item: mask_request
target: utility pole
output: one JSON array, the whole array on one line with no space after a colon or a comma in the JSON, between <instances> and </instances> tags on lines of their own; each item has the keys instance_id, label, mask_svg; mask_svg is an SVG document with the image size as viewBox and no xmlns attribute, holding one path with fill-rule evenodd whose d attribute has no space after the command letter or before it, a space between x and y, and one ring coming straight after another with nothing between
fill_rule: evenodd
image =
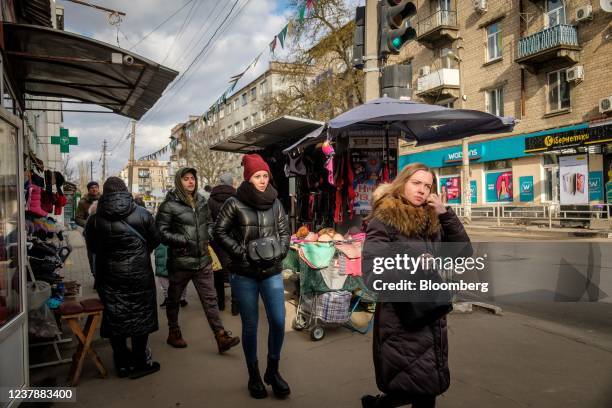
<instances>
[{"instance_id":1,"label":"utility pole","mask_svg":"<svg viewBox=\"0 0 612 408\"><path fill-rule=\"evenodd\" d=\"M103 142L102 162L102 174L100 182L102 185L105 181L106 177L106 163L107 145L107 141L106 138Z\"/></svg>"},{"instance_id":2,"label":"utility pole","mask_svg":"<svg viewBox=\"0 0 612 408\"><path fill-rule=\"evenodd\" d=\"M90 181L93 181L93 161L90 161Z\"/></svg>"},{"instance_id":3,"label":"utility pole","mask_svg":"<svg viewBox=\"0 0 612 408\"><path fill-rule=\"evenodd\" d=\"M131 137L130 154L128 166L128 189L130 193L132 193L133 179L134 152L135 145L136 129L136 121L132 120L131 124L132 126Z\"/></svg>"},{"instance_id":4,"label":"utility pole","mask_svg":"<svg viewBox=\"0 0 612 408\"><path fill-rule=\"evenodd\" d=\"M471 220L471 196L470 179L469 156L469 150L468 137L462 139L462 175L461 180L462 190L462 197L464 212L464 221L470 224Z\"/></svg>"},{"instance_id":5,"label":"utility pole","mask_svg":"<svg viewBox=\"0 0 612 408\"><path fill-rule=\"evenodd\" d=\"M364 69L365 78L364 87L365 102L378 98L380 96L379 77L378 54L378 0L366 0L365 38L364 57L365 64Z\"/></svg>"}]
</instances>

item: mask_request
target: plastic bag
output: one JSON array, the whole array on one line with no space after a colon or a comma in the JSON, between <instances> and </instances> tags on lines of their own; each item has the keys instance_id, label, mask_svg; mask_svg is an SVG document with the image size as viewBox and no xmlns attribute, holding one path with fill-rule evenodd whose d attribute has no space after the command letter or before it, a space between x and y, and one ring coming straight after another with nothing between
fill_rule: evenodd
<instances>
[{"instance_id":1,"label":"plastic bag","mask_svg":"<svg viewBox=\"0 0 612 408\"><path fill-rule=\"evenodd\" d=\"M40 308L30 311L28 315L28 330L31 335L41 338L52 338L61 333L57 325L55 317L45 302Z\"/></svg>"}]
</instances>

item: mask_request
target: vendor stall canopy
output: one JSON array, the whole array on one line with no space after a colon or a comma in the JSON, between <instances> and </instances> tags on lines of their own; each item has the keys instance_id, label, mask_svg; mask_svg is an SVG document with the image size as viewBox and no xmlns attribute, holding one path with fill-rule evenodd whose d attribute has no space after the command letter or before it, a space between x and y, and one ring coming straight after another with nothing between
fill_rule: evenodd
<instances>
[{"instance_id":1,"label":"vendor stall canopy","mask_svg":"<svg viewBox=\"0 0 612 408\"><path fill-rule=\"evenodd\" d=\"M210 150L214 150L239 153L247 153L262 150L270 146L274 146L282 148L301 138L315 129L320 128L324 122L290 116L282 116L266 123L256 126L233 137L231 137L212 146Z\"/></svg>"},{"instance_id":2,"label":"vendor stall canopy","mask_svg":"<svg viewBox=\"0 0 612 408\"><path fill-rule=\"evenodd\" d=\"M164 90L177 76L178 72L117 47L79 35L60 30L34 25L5 23L3 27L6 54L8 58L7 70L21 87L18 94L71 98L80 101L99 105L109 109L118 114L139 120L156 102L161 96Z\"/></svg>"},{"instance_id":3,"label":"vendor stall canopy","mask_svg":"<svg viewBox=\"0 0 612 408\"><path fill-rule=\"evenodd\" d=\"M448 108L441 106L383 97L358 106L330 120L326 126L314 130L296 143L283 151L287 153L299 146L303 146L325 137L341 135L354 136L401 136L407 140L417 141L417 145L423 145L460 139L479 134L488 134L509 132L513 130L515 119L508 117L499 117L486 112L474 110Z\"/></svg>"}]
</instances>

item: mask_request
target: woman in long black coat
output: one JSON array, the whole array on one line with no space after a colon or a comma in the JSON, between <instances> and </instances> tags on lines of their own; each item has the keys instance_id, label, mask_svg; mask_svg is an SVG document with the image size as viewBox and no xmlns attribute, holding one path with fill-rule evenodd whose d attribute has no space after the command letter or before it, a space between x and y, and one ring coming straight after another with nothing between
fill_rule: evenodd
<instances>
[{"instance_id":1,"label":"woman in long black coat","mask_svg":"<svg viewBox=\"0 0 612 408\"><path fill-rule=\"evenodd\" d=\"M450 302L377 302L374 320L373 356L377 386L384 394L377 396L364 396L361 403L365 407L394 407L411 404L413 408L434 408L436 396L445 392L450 384L450 373L448 365L448 344L446 314L450 309ZM471 256L472 249L469 239L460 221L453 211L445 206L437 195L435 177L429 168L422 164L415 163L405 167L392 183L380 186L374 193L372 214L367 229L367 235L364 247L364 257L369 253L381 253L381 248L387 248L390 252L395 247L414 256L424 255L441 256L441 242L452 242L464 244L453 244L450 253L454 256ZM365 271L368 284L377 276L369 271ZM444 248L448 255L449 248Z\"/></svg>"},{"instance_id":2,"label":"woman in long black coat","mask_svg":"<svg viewBox=\"0 0 612 408\"><path fill-rule=\"evenodd\" d=\"M159 363L151 361L147 354L147 343L149 334L158 330L158 322L156 302L156 291L150 253L159 245L160 241L153 217L146 209L136 205L124 182L119 177L111 177L104 183L103 194L99 201L96 214L89 218L86 227L86 235L87 249L96 254L96 287L101 300L105 307L101 328L101 336L110 338L114 356L115 365L119 376L136 378L158 371L160 367ZM127 337L131 337L132 345L132 353L127 347Z\"/></svg>"}]
</instances>

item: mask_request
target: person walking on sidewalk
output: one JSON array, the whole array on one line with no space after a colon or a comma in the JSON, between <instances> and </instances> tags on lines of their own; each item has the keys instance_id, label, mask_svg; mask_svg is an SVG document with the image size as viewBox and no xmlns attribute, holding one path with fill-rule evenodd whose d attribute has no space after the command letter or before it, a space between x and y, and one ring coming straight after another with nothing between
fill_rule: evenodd
<instances>
[{"instance_id":1,"label":"person walking on sidewalk","mask_svg":"<svg viewBox=\"0 0 612 408\"><path fill-rule=\"evenodd\" d=\"M213 223L217 220L219 212L225 201L236 193L236 189L233 186L233 179L230 173L225 173L220 176L220 184L216 186L212 189L208 203ZM218 257L223 269L214 272L214 276L215 286L217 293L219 307L220 311L225 309L225 284L226 278L229 274L228 267L230 259L226 251L212 239L211 246ZM231 315L238 315L238 304L232 292L231 301Z\"/></svg>"},{"instance_id":2,"label":"person walking on sidewalk","mask_svg":"<svg viewBox=\"0 0 612 408\"><path fill-rule=\"evenodd\" d=\"M161 307L166 307L167 302L169 282L168 278L167 259L167 255L168 249L166 245L160 244L155 250L155 274L161 287L164 299L160 306ZM189 304L186 300L186 286L181 295L180 302L180 307L185 307Z\"/></svg>"},{"instance_id":3,"label":"person walking on sidewalk","mask_svg":"<svg viewBox=\"0 0 612 408\"><path fill-rule=\"evenodd\" d=\"M100 197L99 184L95 181L90 181L87 185L88 193L80 199L75 214L75 220L76 224L84 228L90 215L90 209L94 205ZM87 253L90 270L95 280L95 264L93 256L88 249Z\"/></svg>"},{"instance_id":4,"label":"person walking on sidewalk","mask_svg":"<svg viewBox=\"0 0 612 408\"><path fill-rule=\"evenodd\" d=\"M450 384L450 374L448 366L448 344L446 314L453 308L450 302L387 302L381 301L376 304L373 334L373 356L377 386L384 394L373 396L369 395L362 397L362 407L396 407L409 404L414 408L434 408L436 396L445 392ZM366 239L363 251L365 263L368 253L378 253L381 243L390 249L394 242L401 246L401 252L440 256L441 242L461 242L465 245L454 245L451 249L454 256L471 256L472 249L468 235L452 209L445 207L435 190L436 180L431 170L423 164L417 163L405 167L392 183L379 186L373 194L372 211L366 232ZM365 270L365 281L371 284L376 275Z\"/></svg>"},{"instance_id":5,"label":"person walking on sidewalk","mask_svg":"<svg viewBox=\"0 0 612 408\"><path fill-rule=\"evenodd\" d=\"M88 219L86 226L86 239L87 249L96 255L96 281L98 293L105 308L100 332L101 336L110 338L115 366L119 377L137 378L159 371L160 364L150 360L147 349L148 334L158 330L158 322L155 285L150 256L152 251L160 242L154 219L144 208L136 206L124 182L119 177L109 177L104 184L104 192L99 201L97 212ZM127 348L127 337L131 337L132 351Z\"/></svg>"},{"instance_id":6,"label":"person walking on sidewalk","mask_svg":"<svg viewBox=\"0 0 612 408\"><path fill-rule=\"evenodd\" d=\"M219 353L223 353L238 344L241 340L225 330L221 321L213 279L212 260L208 250L209 232L211 221L206 199L197 192L197 171L193 168L180 168L175 175L175 189L169 192L158 210L156 220L162 241L169 249L167 265L169 274L168 300L166 306L166 312L169 328L168 344L177 348L183 348L188 345L183 338L178 321L180 296L189 282L193 281L208 321L217 341Z\"/></svg>"},{"instance_id":7,"label":"person walking on sidewalk","mask_svg":"<svg viewBox=\"0 0 612 408\"><path fill-rule=\"evenodd\" d=\"M233 295L237 298L242 324L242 333L243 347L249 374L248 389L252 398L264 398L268 395L259 373L257 354L257 336L259 299L261 295L265 308L269 327L268 340L268 358L264 381L271 386L275 395L282 398L290 394L289 386L279 373L279 363L284 338L285 318L284 289L282 275L282 260L288 252L290 235L285 211L277 197L278 193L270 183L270 167L257 153L243 156L244 180L237 190L236 195L228 199L221 209L214 230L215 242L226 250L231 259L229 268L231 272L230 282L232 287ZM261 243L272 251L258 252Z\"/></svg>"}]
</instances>

